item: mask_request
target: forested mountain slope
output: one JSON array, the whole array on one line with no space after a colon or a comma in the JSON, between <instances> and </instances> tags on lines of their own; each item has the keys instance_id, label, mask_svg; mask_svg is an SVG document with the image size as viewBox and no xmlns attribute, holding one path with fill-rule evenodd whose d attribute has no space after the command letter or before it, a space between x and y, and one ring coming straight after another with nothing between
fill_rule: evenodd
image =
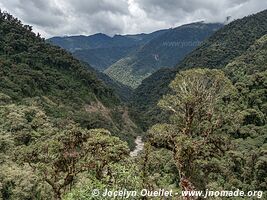
<instances>
[{"instance_id":1,"label":"forested mountain slope","mask_svg":"<svg viewBox=\"0 0 267 200\"><path fill-rule=\"evenodd\" d=\"M0 12L0 168L0 199L9 200L41 200L45 199L58 200L98 200L118 199L118 195L102 195L107 191L135 191L136 195L129 196L132 200L166 198L162 196L151 197L152 193L158 194L159 187L165 191L172 191L175 195L170 199L180 199L183 191L228 191L230 195L237 191L241 191L248 195L253 190L253 195L226 198L233 200L267 199L267 191L267 56L266 11L233 22L222 29L227 48L214 46L221 50L219 54L212 44L203 49L209 40L192 53L194 60L188 57L176 68L165 68L158 71L148 79L144 79L141 89L136 91L132 104L132 113L138 123L146 131L144 148L137 157L131 156L129 146L135 134L141 132L128 115L128 109L124 107L113 91L106 85L110 80L105 76L101 78L104 82L97 79L103 75L75 59L63 49L46 43L40 36L33 33L30 26L22 25L20 21L9 14ZM237 27L248 37L254 37L253 41L248 38L242 40L242 46L231 39ZM198 63L197 51L203 52L201 59L203 66L191 63ZM148 187L151 195L145 196L140 194ZM138 40L146 36L142 35L127 36ZM239 46L231 48L230 42ZM222 64L214 66L221 59ZM186 196L185 199L197 199ZM230 56L231 51L235 56ZM260 33L248 31L253 30Z\"/></svg>"},{"instance_id":2,"label":"forested mountain slope","mask_svg":"<svg viewBox=\"0 0 267 200\"><path fill-rule=\"evenodd\" d=\"M177 72L181 69L185 69L195 67L222 68L246 51L255 41L267 33L267 9L265 11L236 20L225 26L219 30L201 45L184 58L176 67L175 69L169 69L159 70L143 81L141 85L135 90L133 97L133 108L136 109L139 116L144 117L141 121L147 121L147 123L143 123L146 128L152 123L156 122L157 117L154 115L160 112L159 111L156 105L160 98L169 91L168 86Z\"/></svg>"},{"instance_id":3,"label":"forested mountain slope","mask_svg":"<svg viewBox=\"0 0 267 200\"><path fill-rule=\"evenodd\" d=\"M0 65L1 69L0 74L0 82L1 94L7 96L15 104L37 105L44 109L46 114L54 118L67 118L79 123L84 127L89 128L107 128L115 134L120 134L121 137L128 138L127 131L131 131L132 127L126 127L123 121L118 118L122 117L124 108L120 106L120 101L112 89L108 87L96 77L96 74L88 69L64 50L46 43L43 39L31 32L31 27L26 25L22 25L20 21L10 15L5 13L1 13L0 30L1 37L0 40Z\"/></svg>"},{"instance_id":4,"label":"forested mountain slope","mask_svg":"<svg viewBox=\"0 0 267 200\"><path fill-rule=\"evenodd\" d=\"M264 34L238 56L234 58L224 67L220 69L198 68L185 69L177 71L169 86L169 90L160 99L156 109L150 109L144 121L149 120L147 125L148 129L147 136L151 145L157 149L167 149L172 153L174 162L179 175L179 186L184 190L190 190L196 188L203 190L208 188L230 190L234 188L246 192L250 190L261 191L257 198L267 199L267 189L267 121L267 34ZM230 199L254 199L250 196ZM149 145L146 151L152 150ZM163 82L161 86L165 86L166 82Z\"/></svg>"},{"instance_id":5,"label":"forested mountain slope","mask_svg":"<svg viewBox=\"0 0 267 200\"><path fill-rule=\"evenodd\" d=\"M138 129L129 117L127 108L123 106L113 90L96 77L95 72L81 63L65 50L47 43L39 35L35 35L30 26L22 24L20 20L5 12L0 12L0 199L14 200L19 199L62 199L63 195L77 180L77 176L84 171L89 171L96 177L101 179L103 169L107 164L116 163L129 156L129 147L133 147Z\"/></svg>"},{"instance_id":6,"label":"forested mountain slope","mask_svg":"<svg viewBox=\"0 0 267 200\"><path fill-rule=\"evenodd\" d=\"M105 70L105 73L114 79L126 85L136 88L141 82L144 79L150 75L157 70L164 67L172 67L183 58L187 54L199 45L204 40L207 38L217 30L222 27L222 24L207 24L200 22L185 25L169 30L155 38L150 41L136 51L121 59Z\"/></svg>"}]
</instances>

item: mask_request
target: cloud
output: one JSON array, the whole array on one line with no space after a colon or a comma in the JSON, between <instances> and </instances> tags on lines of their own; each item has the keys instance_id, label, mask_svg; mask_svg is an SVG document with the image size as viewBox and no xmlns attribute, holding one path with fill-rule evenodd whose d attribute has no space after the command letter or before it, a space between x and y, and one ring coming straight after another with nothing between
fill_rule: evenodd
<instances>
[{"instance_id":1,"label":"cloud","mask_svg":"<svg viewBox=\"0 0 267 200\"><path fill-rule=\"evenodd\" d=\"M147 13L149 18L157 19L162 19L165 21L169 20L169 22L175 25L179 25L182 23L187 23L191 21L205 20L207 22L223 22L227 16L232 16L233 20L234 19L240 18L245 16L262 10L267 8L267 2L260 0L219 0L221 1L213 0L167 0L163 1L159 0L135 0L139 5L139 7Z\"/></svg>"},{"instance_id":2,"label":"cloud","mask_svg":"<svg viewBox=\"0 0 267 200\"><path fill-rule=\"evenodd\" d=\"M263 10L267 8L267 1L257 0L165 0L74 0L18 0L14 0L8 1L4 0L0 0L0 8L7 11L22 20L23 23L32 25L35 31L40 33L45 37L82 34L87 35L93 34L99 32L105 33L109 35L118 34L132 33L151 32L160 29L174 27L185 23L189 23L195 21L204 20L207 22L223 22L227 16L232 16L233 20Z\"/></svg>"}]
</instances>

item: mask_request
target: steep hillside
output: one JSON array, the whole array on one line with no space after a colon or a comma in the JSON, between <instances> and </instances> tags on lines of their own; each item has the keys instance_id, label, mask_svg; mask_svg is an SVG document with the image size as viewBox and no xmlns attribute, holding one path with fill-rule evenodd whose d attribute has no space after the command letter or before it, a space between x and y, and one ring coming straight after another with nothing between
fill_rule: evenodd
<instances>
[{"instance_id":1,"label":"steep hillside","mask_svg":"<svg viewBox=\"0 0 267 200\"><path fill-rule=\"evenodd\" d=\"M57 45L67 50L73 54L76 58L89 64L94 68L100 71L104 71L108 67L115 62L137 48L140 42L140 41L129 37L125 37L120 35L115 35L114 37L110 37L104 34L98 33L98 34L87 36L80 36L58 37L54 37L47 40L51 44Z\"/></svg>"},{"instance_id":2,"label":"steep hillside","mask_svg":"<svg viewBox=\"0 0 267 200\"><path fill-rule=\"evenodd\" d=\"M148 129L148 137L154 146L171 150L174 154L174 160L179 163L178 168L184 178L181 180L187 179L186 186L189 181L194 187L203 188L211 187L226 188L236 187L243 191L247 191L252 186L255 190L262 191L261 197L266 200L267 154L267 60L267 34L265 34L240 55L233 59L231 62L221 69L196 68L183 70L179 71L169 86L170 90L159 101L158 106L167 112L154 113L154 125ZM180 181L182 185L185 182Z\"/></svg>"},{"instance_id":3,"label":"steep hillside","mask_svg":"<svg viewBox=\"0 0 267 200\"><path fill-rule=\"evenodd\" d=\"M154 114L159 112L156 105L161 97L168 92L168 86L171 81L177 72L181 69L196 67L221 68L225 66L235 58L243 53L258 39L267 33L267 10L261 12L232 22L219 30L205 42L187 56L178 64L174 70L169 69L165 69L163 76L160 70L149 77L135 90L132 102L136 113L146 119L152 119L143 124L145 128L146 128L155 122L151 116L157 118Z\"/></svg>"},{"instance_id":4,"label":"steep hillside","mask_svg":"<svg viewBox=\"0 0 267 200\"><path fill-rule=\"evenodd\" d=\"M221 27L222 27L222 24L207 24L199 22L200 23L195 23L181 26L173 29L170 29L152 40L140 48L135 52L124 58L115 63L107 69L104 72L114 79L124 84L135 88L140 85L142 80L143 80L157 70L163 67L171 67L178 63L187 54L199 45L204 40Z\"/></svg>"},{"instance_id":5,"label":"steep hillside","mask_svg":"<svg viewBox=\"0 0 267 200\"><path fill-rule=\"evenodd\" d=\"M8 97L13 104L34 105L38 106L44 110L46 114L54 119L70 119L81 124L81 126L87 128L105 128L124 139L131 138L132 141L135 127L126 127L122 117L124 112L124 108L120 106L120 101L113 91L97 78L95 73L82 65L81 63L64 50L46 43L43 39L33 33L30 26L24 25L17 19L6 13L1 13L0 20L0 69L0 87L1 95ZM93 108L95 109L88 109L88 107Z\"/></svg>"},{"instance_id":6,"label":"steep hillside","mask_svg":"<svg viewBox=\"0 0 267 200\"><path fill-rule=\"evenodd\" d=\"M264 35L259 39L255 41L253 45L252 45L242 54L234 59L228 64L223 69L228 76L230 77L234 84L235 83L240 82L249 83L249 81L253 75L255 80L256 76L263 77L267 69L267 33ZM265 99L260 102L266 102L267 95L266 97L265 95Z\"/></svg>"},{"instance_id":7,"label":"steep hillside","mask_svg":"<svg viewBox=\"0 0 267 200\"><path fill-rule=\"evenodd\" d=\"M234 58L240 55L258 39L263 35L267 33L267 19L266 21L267 10L261 12L244 18L236 20L223 28L219 30L198 48L186 56L181 63L178 63L177 68L189 68L194 67L203 66L211 68L220 68L224 66L228 63Z\"/></svg>"}]
</instances>

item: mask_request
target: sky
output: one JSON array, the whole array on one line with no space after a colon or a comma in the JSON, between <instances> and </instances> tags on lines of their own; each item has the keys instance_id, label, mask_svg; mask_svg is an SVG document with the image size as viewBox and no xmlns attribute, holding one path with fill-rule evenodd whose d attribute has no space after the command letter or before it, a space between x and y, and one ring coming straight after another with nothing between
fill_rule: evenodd
<instances>
[{"instance_id":1,"label":"sky","mask_svg":"<svg viewBox=\"0 0 267 200\"><path fill-rule=\"evenodd\" d=\"M204 20L206 22L224 22L227 16L231 16L232 20L246 16L267 9L267 0L0 0L0 8L10 13L21 20L25 24L32 25L35 32L39 32L43 37L48 38L54 36L83 35L89 35L101 32L111 36L115 34L126 34L147 33L166 28L176 27L183 24Z\"/></svg>"}]
</instances>

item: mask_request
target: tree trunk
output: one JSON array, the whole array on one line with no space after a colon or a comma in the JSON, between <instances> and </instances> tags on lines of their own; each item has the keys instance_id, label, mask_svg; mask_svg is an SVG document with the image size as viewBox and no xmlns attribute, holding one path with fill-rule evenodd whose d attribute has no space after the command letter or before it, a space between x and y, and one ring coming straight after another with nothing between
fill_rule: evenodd
<instances>
[{"instance_id":1,"label":"tree trunk","mask_svg":"<svg viewBox=\"0 0 267 200\"><path fill-rule=\"evenodd\" d=\"M61 194L60 190L54 190L54 196L55 200L61 200Z\"/></svg>"}]
</instances>

